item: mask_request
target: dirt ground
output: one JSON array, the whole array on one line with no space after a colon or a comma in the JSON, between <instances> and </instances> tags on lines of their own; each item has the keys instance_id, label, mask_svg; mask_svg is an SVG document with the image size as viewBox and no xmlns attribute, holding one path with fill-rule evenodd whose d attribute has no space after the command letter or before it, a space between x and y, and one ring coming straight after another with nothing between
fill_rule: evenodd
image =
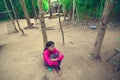
<instances>
[{"instance_id":1,"label":"dirt ground","mask_svg":"<svg viewBox=\"0 0 120 80\"><path fill-rule=\"evenodd\" d=\"M6 22L1 22L0 25L0 44L4 46L0 46L0 80L120 80L116 75L113 70L115 68L109 63L105 62L105 61L109 56L113 54L113 49L116 48L120 48L120 28L118 27L114 27L110 24L106 32L106 33L102 47L101 54L102 58L102 62L99 62L92 59L89 55L92 51L95 40L97 34L97 30L95 31L91 30L88 28L84 28L84 25L80 26L66 25L63 27L65 36L65 44L63 47L62 43L61 34L59 26L58 19L46 19L46 27L50 27L48 31L47 29L48 40L50 40L54 41L56 46L65 56L61 66L62 70L62 76L60 77L56 76L53 72L49 72L43 65L43 54L42 56L43 47L42 34L39 26L38 25L39 29L26 29L24 30L27 35L28 36L20 36L20 33L9 34L8 36L7 31L7 26ZM19 20L22 27L23 29L26 25L26 21L24 20ZM31 21L34 22L33 18Z\"/></svg>"}]
</instances>

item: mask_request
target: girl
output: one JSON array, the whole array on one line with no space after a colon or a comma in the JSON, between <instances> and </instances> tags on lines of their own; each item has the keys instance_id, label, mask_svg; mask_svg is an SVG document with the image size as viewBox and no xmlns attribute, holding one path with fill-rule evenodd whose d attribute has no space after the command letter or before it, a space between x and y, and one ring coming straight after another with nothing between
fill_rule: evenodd
<instances>
[{"instance_id":1,"label":"girl","mask_svg":"<svg viewBox=\"0 0 120 80\"><path fill-rule=\"evenodd\" d=\"M48 41L46 45L46 47L43 52L44 62L44 63L46 67L54 69L57 73L60 73L60 66L61 62L64 57L64 56L60 51L55 48L55 45L53 41Z\"/></svg>"}]
</instances>

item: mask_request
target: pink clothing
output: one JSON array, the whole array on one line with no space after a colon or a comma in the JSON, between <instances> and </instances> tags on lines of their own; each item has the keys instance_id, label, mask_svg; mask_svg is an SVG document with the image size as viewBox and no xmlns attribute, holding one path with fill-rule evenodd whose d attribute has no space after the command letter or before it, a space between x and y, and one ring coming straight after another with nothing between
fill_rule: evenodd
<instances>
[{"instance_id":1,"label":"pink clothing","mask_svg":"<svg viewBox=\"0 0 120 80\"><path fill-rule=\"evenodd\" d=\"M55 48L54 49L53 51L49 51L48 49L44 50L44 55L43 53L44 57L44 61L48 63L49 67L50 66L56 65L54 66L58 65L58 62L59 61L63 59L64 57L64 55L60 53L60 51ZM50 54L55 54L53 53L58 53L59 55L60 56L56 59L59 60L57 61L51 61L49 57L50 57Z\"/></svg>"}]
</instances>

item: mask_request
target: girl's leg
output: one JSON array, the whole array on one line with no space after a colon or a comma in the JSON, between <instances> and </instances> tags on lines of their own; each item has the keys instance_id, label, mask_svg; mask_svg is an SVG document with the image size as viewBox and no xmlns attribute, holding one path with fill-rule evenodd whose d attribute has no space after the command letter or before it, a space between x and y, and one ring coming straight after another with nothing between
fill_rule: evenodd
<instances>
[{"instance_id":1,"label":"girl's leg","mask_svg":"<svg viewBox=\"0 0 120 80\"><path fill-rule=\"evenodd\" d=\"M58 65L53 67L55 68L53 69L55 69L57 73L59 72L61 68L60 69L61 61L58 61Z\"/></svg>"},{"instance_id":2,"label":"girl's leg","mask_svg":"<svg viewBox=\"0 0 120 80\"><path fill-rule=\"evenodd\" d=\"M58 68L60 71L61 67L60 69L61 61L58 61Z\"/></svg>"},{"instance_id":3,"label":"girl's leg","mask_svg":"<svg viewBox=\"0 0 120 80\"><path fill-rule=\"evenodd\" d=\"M55 70L58 75L61 76L62 74L60 70L60 67L61 61L59 61L59 65L56 66Z\"/></svg>"},{"instance_id":4,"label":"girl's leg","mask_svg":"<svg viewBox=\"0 0 120 80\"><path fill-rule=\"evenodd\" d=\"M47 62L44 62L44 66L48 68L55 68L53 66L49 66Z\"/></svg>"},{"instance_id":5,"label":"girl's leg","mask_svg":"<svg viewBox=\"0 0 120 80\"><path fill-rule=\"evenodd\" d=\"M58 73L60 73L60 69L61 61L58 61L58 65L53 67L54 70ZM55 59L56 58L60 55L57 53L53 53L55 54L51 54L50 57L51 58Z\"/></svg>"}]
</instances>

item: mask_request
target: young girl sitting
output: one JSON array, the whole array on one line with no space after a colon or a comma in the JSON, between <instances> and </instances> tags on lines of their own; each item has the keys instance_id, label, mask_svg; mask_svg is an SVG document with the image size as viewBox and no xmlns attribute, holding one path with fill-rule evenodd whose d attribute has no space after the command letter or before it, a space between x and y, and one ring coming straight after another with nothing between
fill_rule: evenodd
<instances>
[{"instance_id":1,"label":"young girl sitting","mask_svg":"<svg viewBox=\"0 0 120 80\"><path fill-rule=\"evenodd\" d=\"M43 52L44 62L44 63L46 67L54 69L57 73L60 73L60 66L61 62L64 57L64 56L60 51L55 48L55 45L53 41L48 41L46 45L46 47Z\"/></svg>"}]
</instances>

